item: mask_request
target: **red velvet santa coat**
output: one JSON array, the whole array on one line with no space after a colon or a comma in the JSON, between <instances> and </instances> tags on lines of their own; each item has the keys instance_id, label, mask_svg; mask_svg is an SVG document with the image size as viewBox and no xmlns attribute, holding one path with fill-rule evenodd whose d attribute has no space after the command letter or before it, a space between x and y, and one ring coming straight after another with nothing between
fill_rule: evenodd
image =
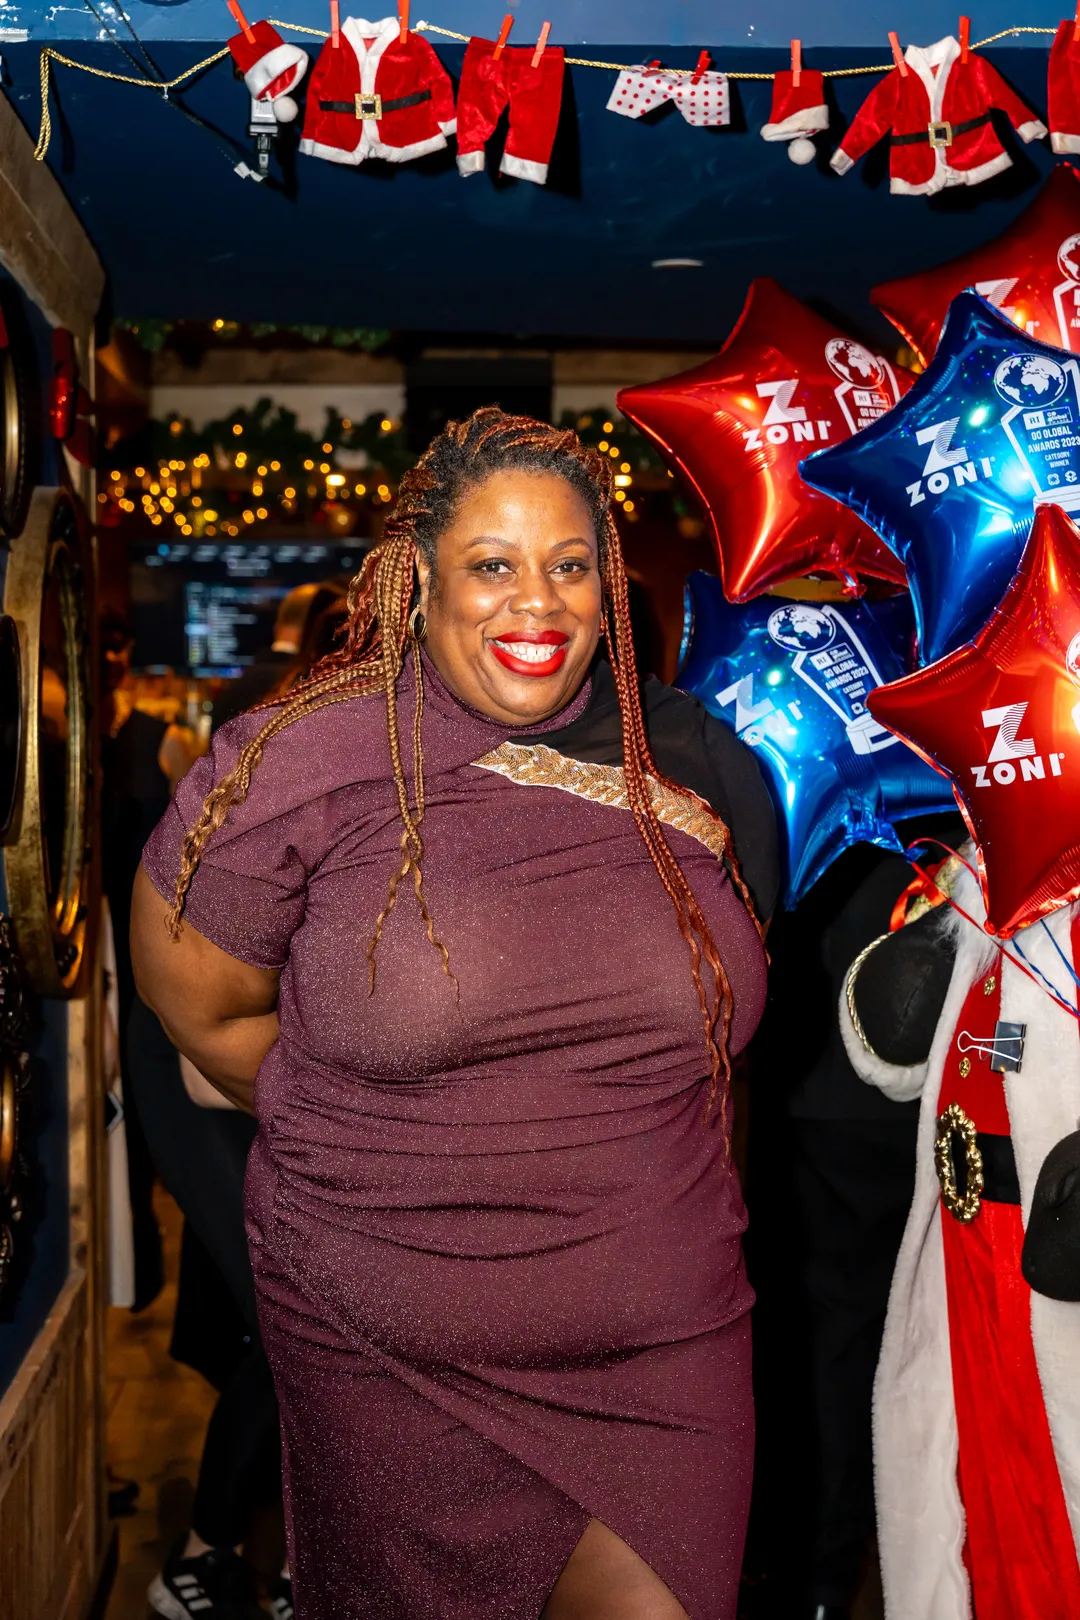
<instances>
[{"instance_id":1,"label":"red velvet santa coat","mask_svg":"<svg viewBox=\"0 0 1080 1620\"><path fill-rule=\"evenodd\" d=\"M886 134L891 133L890 190L901 195L929 195L951 186L977 184L1012 165L986 115L992 107L1003 111L1025 143L1046 135L1047 129L1024 105L989 63L971 51L966 64L960 62L960 45L950 35L927 48L909 46L905 54L906 76L894 67L865 100L832 160L832 168L842 175ZM950 143L934 146L927 137L935 124L935 138ZM978 118L976 128L964 130L958 127Z\"/></svg>"},{"instance_id":2,"label":"red velvet santa coat","mask_svg":"<svg viewBox=\"0 0 1080 1620\"><path fill-rule=\"evenodd\" d=\"M844 994L840 999L840 1026L847 1054L858 1075L898 1102L921 1097L914 1197L893 1278L874 1395L874 1462L878 1539L887 1620L972 1620L970 1584L964 1557L966 1525L957 1472L959 1446L950 1342L940 1194L934 1156L939 1096L958 1021L971 985L994 963L1001 982L1000 1019L1026 1026L1022 1071L1002 1077L1026 1227L1038 1173L1047 1154L1080 1120L1080 1042L1075 1018L1055 1005L1040 985L1006 960L997 960L993 941L952 912L948 919L959 948L928 1061L905 1068L889 1063L867 1050L854 1029ZM1060 1482L1076 1546L1080 1539L1080 1305L1030 1293L1031 1336ZM1059 951L1072 961L1072 928L1078 907L1062 907L1019 936L1027 961L1057 985L1068 981ZM986 916L976 881L963 870L952 892L957 905L979 920Z\"/></svg>"},{"instance_id":3,"label":"red velvet santa coat","mask_svg":"<svg viewBox=\"0 0 1080 1620\"><path fill-rule=\"evenodd\" d=\"M349 17L342 23L338 48L328 38L309 79L301 153L355 166L372 157L400 163L443 148L457 127L452 82L429 43L411 31L402 45L397 17L373 22ZM385 106L403 98L415 98L406 107L388 107L379 118L360 114L373 111L376 94Z\"/></svg>"}]
</instances>

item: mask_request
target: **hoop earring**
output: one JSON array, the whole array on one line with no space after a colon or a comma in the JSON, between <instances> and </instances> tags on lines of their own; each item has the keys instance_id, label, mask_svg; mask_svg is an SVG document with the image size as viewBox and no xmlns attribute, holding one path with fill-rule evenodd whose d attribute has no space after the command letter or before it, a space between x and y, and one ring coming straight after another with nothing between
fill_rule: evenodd
<instances>
[{"instance_id":1,"label":"hoop earring","mask_svg":"<svg viewBox=\"0 0 1080 1620\"><path fill-rule=\"evenodd\" d=\"M427 635L427 621L418 604L410 613L407 623L407 632L414 643L418 644L425 640Z\"/></svg>"}]
</instances>

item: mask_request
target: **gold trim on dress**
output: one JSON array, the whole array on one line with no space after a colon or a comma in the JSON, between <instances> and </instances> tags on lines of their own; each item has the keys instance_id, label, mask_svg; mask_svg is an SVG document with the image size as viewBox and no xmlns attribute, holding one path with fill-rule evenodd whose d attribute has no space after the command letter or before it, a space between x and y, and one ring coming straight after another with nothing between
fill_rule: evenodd
<instances>
[{"instance_id":1,"label":"gold trim on dress","mask_svg":"<svg viewBox=\"0 0 1080 1620\"><path fill-rule=\"evenodd\" d=\"M523 744L505 742L473 763L478 767L496 772L518 784L552 787L590 801L625 810L630 810L623 767L583 762L570 758L543 744ZM648 781L653 806L659 821L695 839L720 860L728 851L728 836L700 797L685 788L677 793L650 777Z\"/></svg>"}]
</instances>

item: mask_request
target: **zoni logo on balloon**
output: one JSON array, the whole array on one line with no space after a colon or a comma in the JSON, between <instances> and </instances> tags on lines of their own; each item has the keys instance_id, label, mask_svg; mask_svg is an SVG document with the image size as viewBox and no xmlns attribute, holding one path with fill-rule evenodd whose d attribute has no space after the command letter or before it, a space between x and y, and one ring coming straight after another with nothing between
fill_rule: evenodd
<instances>
[{"instance_id":1,"label":"zoni logo on balloon","mask_svg":"<svg viewBox=\"0 0 1080 1620\"><path fill-rule=\"evenodd\" d=\"M982 711L982 724L994 734L986 765L971 766L976 788L992 786L987 772L992 771L993 781L1000 785L1046 779L1047 762L1051 777L1061 777L1065 753L1061 751L1050 752L1045 758L1037 752L1034 737L1018 737L1028 706L1027 700ZM1080 635L1070 645L1068 660L1070 669L1073 673L1074 655L1080 648ZM1080 730L1080 703L1073 709L1073 719Z\"/></svg>"},{"instance_id":2,"label":"zoni logo on balloon","mask_svg":"<svg viewBox=\"0 0 1080 1620\"><path fill-rule=\"evenodd\" d=\"M897 397L894 378L887 363L853 340L840 337L830 339L825 346L825 359L840 383L832 392L851 435L886 413ZM769 444L829 442L833 423L830 417L810 418L805 406L792 403L800 387L800 379L796 377L756 384L758 399L770 401L759 428L743 429L744 446L747 452L762 448L762 433Z\"/></svg>"},{"instance_id":3,"label":"zoni logo on balloon","mask_svg":"<svg viewBox=\"0 0 1080 1620\"><path fill-rule=\"evenodd\" d=\"M915 434L917 444L929 447L920 478L906 486L910 506L914 507L925 501L927 494L941 495L954 484L958 487L978 480L979 476L989 480L993 474L993 458L985 455L977 460L969 458L967 447L952 444L961 420L959 416L920 428Z\"/></svg>"}]
</instances>

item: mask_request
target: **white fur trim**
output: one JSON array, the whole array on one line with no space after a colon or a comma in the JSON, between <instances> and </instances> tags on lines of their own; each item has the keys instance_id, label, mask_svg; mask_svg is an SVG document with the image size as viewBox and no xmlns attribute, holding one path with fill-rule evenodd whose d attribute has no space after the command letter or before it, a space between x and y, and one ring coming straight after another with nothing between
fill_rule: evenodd
<instances>
[{"instance_id":1,"label":"white fur trim","mask_svg":"<svg viewBox=\"0 0 1080 1620\"><path fill-rule=\"evenodd\" d=\"M500 172L515 177L531 181L540 185L546 184L548 173L548 164L526 159L504 152L499 164Z\"/></svg>"},{"instance_id":2,"label":"white fur trim","mask_svg":"<svg viewBox=\"0 0 1080 1620\"><path fill-rule=\"evenodd\" d=\"M839 175L846 175L854 165L854 160L842 148L838 148L830 160L830 167Z\"/></svg>"},{"instance_id":3,"label":"white fur trim","mask_svg":"<svg viewBox=\"0 0 1080 1620\"><path fill-rule=\"evenodd\" d=\"M483 171L485 164L485 156L484 149L474 151L464 152L459 151L457 155L457 167L459 172L463 177Z\"/></svg>"},{"instance_id":4,"label":"white fur trim","mask_svg":"<svg viewBox=\"0 0 1080 1620\"><path fill-rule=\"evenodd\" d=\"M890 180L890 193L897 195L934 195L947 188L960 185L975 185L1012 166L1012 158L1003 150L994 158L969 170L956 169L941 161L937 163L934 176L928 182L912 183L894 176ZM939 148L936 155L939 160L945 148Z\"/></svg>"},{"instance_id":5,"label":"white fur trim","mask_svg":"<svg viewBox=\"0 0 1080 1620\"><path fill-rule=\"evenodd\" d=\"M279 94L290 92L296 88L306 71L309 59L307 53L296 45L282 42L256 61L244 75L244 83L253 99L261 99L264 93L277 78L291 70L291 76L287 84L283 86Z\"/></svg>"},{"instance_id":6,"label":"white fur trim","mask_svg":"<svg viewBox=\"0 0 1080 1620\"><path fill-rule=\"evenodd\" d=\"M1047 127L1040 119L1032 119L1018 126L1016 132L1027 144L1031 141L1044 138L1048 132Z\"/></svg>"},{"instance_id":7,"label":"white fur trim","mask_svg":"<svg viewBox=\"0 0 1080 1620\"><path fill-rule=\"evenodd\" d=\"M1080 153L1080 134L1072 134L1055 131L1050 134L1051 149L1057 155L1074 155Z\"/></svg>"},{"instance_id":8,"label":"white fur trim","mask_svg":"<svg viewBox=\"0 0 1080 1620\"><path fill-rule=\"evenodd\" d=\"M807 135L823 131L828 127L829 117L827 106L822 104L790 115L782 120L762 126L760 133L763 139L770 142L788 140L801 135Z\"/></svg>"},{"instance_id":9,"label":"white fur trim","mask_svg":"<svg viewBox=\"0 0 1080 1620\"><path fill-rule=\"evenodd\" d=\"M964 1516L956 1481L957 1442L941 1232L942 1215L933 1158L938 1099L956 1025L970 987L996 957L995 943L953 912L948 920L959 940L956 962L929 1058L919 1122L915 1194L894 1275L874 1399L875 1470L879 1541L887 1620L970 1620L971 1606L963 1560ZM1025 1219L1038 1171L1050 1146L1076 1128L1080 1112L1080 1044L1075 1020L1052 1003L1045 992L1006 960L1000 958L1002 1020L1026 1023L1027 1033L1022 1071L1004 1080ZM1048 1418L1074 1538L1080 1533L1080 1307L1032 1295L1032 1334ZM1019 935L1024 952L1057 984L1065 980L1065 968L1039 924ZM954 893L956 902L976 918L985 915L977 883L964 871ZM1070 958L1073 905L1051 915L1046 924Z\"/></svg>"},{"instance_id":10,"label":"white fur trim","mask_svg":"<svg viewBox=\"0 0 1080 1620\"><path fill-rule=\"evenodd\" d=\"M440 131L431 137L421 141L414 142L402 147L390 147L378 140L367 155L381 158L386 161L394 163L406 162L426 154L444 149L447 144L446 138Z\"/></svg>"},{"instance_id":11,"label":"white fur trim","mask_svg":"<svg viewBox=\"0 0 1080 1620\"><path fill-rule=\"evenodd\" d=\"M905 1066L890 1064L865 1047L857 1033L852 1022L845 992L841 993L839 1004L839 1018L841 1035L850 1063L862 1081L876 1086L891 1100L899 1102L910 1101L921 1094L927 1075L927 1062Z\"/></svg>"},{"instance_id":12,"label":"white fur trim","mask_svg":"<svg viewBox=\"0 0 1080 1620\"><path fill-rule=\"evenodd\" d=\"M328 161L351 166L358 166L368 154L358 148L352 151L327 145L306 137L299 142L299 150L301 154L320 158Z\"/></svg>"},{"instance_id":13,"label":"white fur trim","mask_svg":"<svg viewBox=\"0 0 1080 1620\"><path fill-rule=\"evenodd\" d=\"M456 116L455 118L439 124L439 128L444 136L448 137L456 134L457 124Z\"/></svg>"},{"instance_id":14,"label":"white fur trim","mask_svg":"<svg viewBox=\"0 0 1080 1620\"><path fill-rule=\"evenodd\" d=\"M432 137L400 148L387 146L376 140L367 144L363 141L352 151L327 145L307 138L301 140L299 147L300 153L347 165L357 166L369 158L378 158L393 163L403 163L428 153L444 149L447 144L445 137L440 133Z\"/></svg>"}]
</instances>

